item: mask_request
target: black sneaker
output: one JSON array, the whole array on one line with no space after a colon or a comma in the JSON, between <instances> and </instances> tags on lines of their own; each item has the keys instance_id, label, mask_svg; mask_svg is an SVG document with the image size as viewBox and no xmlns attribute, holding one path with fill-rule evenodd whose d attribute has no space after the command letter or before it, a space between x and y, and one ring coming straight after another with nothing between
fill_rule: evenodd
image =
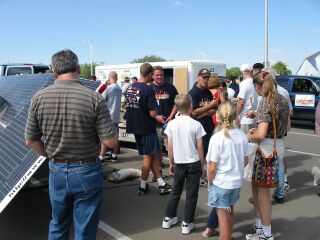
<instances>
[{"instance_id":1,"label":"black sneaker","mask_svg":"<svg viewBox=\"0 0 320 240\"><path fill-rule=\"evenodd\" d=\"M274 199L276 203L283 204L284 202L284 198L279 197L275 196L274 195Z\"/></svg>"},{"instance_id":2,"label":"black sneaker","mask_svg":"<svg viewBox=\"0 0 320 240\"><path fill-rule=\"evenodd\" d=\"M208 186L208 180L204 178L200 178L200 186L206 186L204 187Z\"/></svg>"},{"instance_id":3,"label":"black sneaker","mask_svg":"<svg viewBox=\"0 0 320 240\"><path fill-rule=\"evenodd\" d=\"M137 192L137 195L140 196L147 194L150 190L148 184L147 184L145 188L141 188L139 185L139 188Z\"/></svg>"},{"instance_id":4,"label":"black sneaker","mask_svg":"<svg viewBox=\"0 0 320 240\"><path fill-rule=\"evenodd\" d=\"M169 183L164 183L166 184L162 186L159 186L159 194L163 195L166 194L170 193L172 189L171 185L167 184Z\"/></svg>"},{"instance_id":5,"label":"black sneaker","mask_svg":"<svg viewBox=\"0 0 320 240\"><path fill-rule=\"evenodd\" d=\"M118 161L118 160L117 156L113 156L112 154L110 161L112 163L117 163Z\"/></svg>"}]
</instances>

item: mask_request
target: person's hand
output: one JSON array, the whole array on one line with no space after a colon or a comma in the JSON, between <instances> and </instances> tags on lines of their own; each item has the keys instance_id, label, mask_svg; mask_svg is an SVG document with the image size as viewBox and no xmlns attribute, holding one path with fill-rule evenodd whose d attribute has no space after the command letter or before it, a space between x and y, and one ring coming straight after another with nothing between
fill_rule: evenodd
<instances>
[{"instance_id":1,"label":"person's hand","mask_svg":"<svg viewBox=\"0 0 320 240\"><path fill-rule=\"evenodd\" d=\"M169 173L172 175L174 175L174 164L170 164L169 169Z\"/></svg>"},{"instance_id":2,"label":"person's hand","mask_svg":"<svg viewBox=\"0 0 320 240\"><path fill-rule=\"evenodd\" d=\"M247 114L246 115L247 117L252 119L255 118L255 112L253 111L249 111L245 113Z\"/></svg>"},{"instance_id":3,"label":"person's hand","mask_svg":"<svg viewBox=\"0 0 320 240\"><path fill-rule=\"evenodd\" d=\"M156 122L157 121L160 123L164 124L165 122L164 117L161 115L156 115L155 120L156 118Z\"/></svg>"},{"instance_id":4,"label":"person's hand","mask_svg":"<svg viewBox=\"0 0 320 240\"><path fill-rule=\"evenodd\" d=\"M205 177L206 175L206 170L205 165L202 165L202 177Z\"/></svg>"},{"instance_id":5,"label":"person's hand","mask_svg":"<svg viewBox=\"0 0 320 240\"><path fill-rule=\"evenodd\" d=\"M249 130L246 136L247 136L247 137L250 141L250 137L254 134L257 129L256 128L253 128L249 129Z\"/></svg>"},{"instance_id":6,"label":"person's hand","mask_svg":"<svg viewBox=\"0 0 320 240\"><path fill-rule=\"evenodd\" d=\"M212 185L212 184L213 183L208 183L207 189L209 193Z\"/></svg>"},{"instance_id":7,"label":"person's hand","mask_svg":"<svg viewBox=\"0 0 320 240\"><path fill-rule=\"evenodd\" d=\"M173 119L173 117L169 116L165 121L165 123L167 123Z\"/></svg>"}]
</instances>

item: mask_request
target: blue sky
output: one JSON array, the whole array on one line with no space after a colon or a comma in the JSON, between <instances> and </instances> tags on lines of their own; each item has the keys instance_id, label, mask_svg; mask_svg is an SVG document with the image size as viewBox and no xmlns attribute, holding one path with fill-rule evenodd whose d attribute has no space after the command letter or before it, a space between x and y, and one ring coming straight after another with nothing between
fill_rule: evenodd
<instances>
[{"instance_id":1,"label":"blue sky","mask_svg":"<svg viewBox=\"0 0 320 240\"><path fill-rule=\"evenodd\" d=\"M264 0L56 0L52 1L44 0L0 0L0 20L1 24L0 45L0 63L15 62L46 63L50 64L52 54L62 49L68 48L76 52L81 63L90 62L89 45L83 41L89 39L93 45L93 62L108 64L121 64L128 63L135 58L153 54L169 60L180 60L203 59L205 54L207 59L226 63L228 68L238 66L243 63L264 62ZM320 50L320 0L269 0L269 59L271 63L281 60L294 72L298 69L304 58Z\"/></svg>"}]
</instances>

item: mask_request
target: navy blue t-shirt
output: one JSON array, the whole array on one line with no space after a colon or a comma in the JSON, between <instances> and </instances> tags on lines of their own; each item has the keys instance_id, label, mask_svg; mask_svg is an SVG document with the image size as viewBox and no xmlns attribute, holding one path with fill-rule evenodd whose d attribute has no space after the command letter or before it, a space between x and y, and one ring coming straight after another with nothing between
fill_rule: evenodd
<instances>
[{"instance_id":1,"label":"navy blue t-shirt","mask_svg":"<svg viewBox=\"0 0 320 240\"><path fill-rule=\"evenodd\" d=\"M145 83L139 82L134 82L128 89L126 93L126 132L136 134L143 135L156 132L156 120L150 116L150 111L157 110L157 103L155 97L155 93L153 88Z\"/></svg>"},{"instance_id":2,"label":"navy blue t-shirt","mask_svg":"<svg viewBox=\"0 0 320 240\"><path fill-rule=\"evenodd\" d=\"M194 85L192 89L189 92L190 97L191 95L192 101L193 110L197 109L197 108L205 106L209 104L213 99L212 93L207 89L201 89ZM211 135L214 129L213 121L211 116L206 116L195 120L199 121L202 125L207 134L209 134Z\"/></svg>"},{"instance_id":3,"label":"navy blue t-shirt","mask_svg":"<svg viewBox=\"0 0 320 240\"><path fill-rule=\"evenodd\" d=\"M174 98L178 95L178 91L176 89L172 84L166 82L161 86L157 86L153 84L151 84L151 87L154 89L155 93L155 97L159 108L159 112L162 116L166 118L169 117L172 111L174 105Z\"/></svg>"}]
</instances>

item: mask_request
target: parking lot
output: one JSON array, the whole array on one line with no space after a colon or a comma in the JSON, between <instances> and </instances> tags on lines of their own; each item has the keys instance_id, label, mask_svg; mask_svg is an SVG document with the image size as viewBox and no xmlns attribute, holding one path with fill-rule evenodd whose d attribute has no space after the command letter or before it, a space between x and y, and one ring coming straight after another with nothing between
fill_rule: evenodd
<instances>
[{"instance_id":1,"label":"parking lot","mask_svg":"<svg viewBox=\"0 0 320 240\"><path fill-rule=\"evenodd\" d=\"M200 188L195 224L196 228L189 236L181 235L181 228L179 224L169 230L161 229L161 223L168 196L159 196L157 189L157 184L151 182L151 176L150 181L151 193L140 198L135 194L139 183L138 179L117 184L105 181L104 197L101 220L97 239L137 239L141 240L148 239L201 239L201 233L204 229L210 208L206 205L207 197L207 191L205 186ZM311 127L307 125L293 127L286 140L286 160L288 164L288 177L290 185L290 192L286 195L284 204L273 204L272 227L276 239L286 239L295 240L310 239L315 240L320 238L319 228L320 216L320 199L316 194L320 188L313 186L313 178L310 171L313 166L320 166L320 151L319 136L315 136ZM6 240L24 239L41 240L47 238L47 230L51 212L47 188L25 190L19 193L16 197L3 212L0 217L0 240ZM239 203L235 208L235 214L234 239L244 239L245 234L249 231L254 219L254 214L252 206L247 200L251 196L250 183L245 181ZM119 169L128 168L140 168L141 160L133 146L122 146L118 163L104 166L105 175L111 174L113 168ZM182 195L178 215L179 223L181 222L185 197ZM168 168L165 168L164 174L168 175ZM168 177L168 182L172 183L172 179Z\"/></svg>"}]
</instances>

